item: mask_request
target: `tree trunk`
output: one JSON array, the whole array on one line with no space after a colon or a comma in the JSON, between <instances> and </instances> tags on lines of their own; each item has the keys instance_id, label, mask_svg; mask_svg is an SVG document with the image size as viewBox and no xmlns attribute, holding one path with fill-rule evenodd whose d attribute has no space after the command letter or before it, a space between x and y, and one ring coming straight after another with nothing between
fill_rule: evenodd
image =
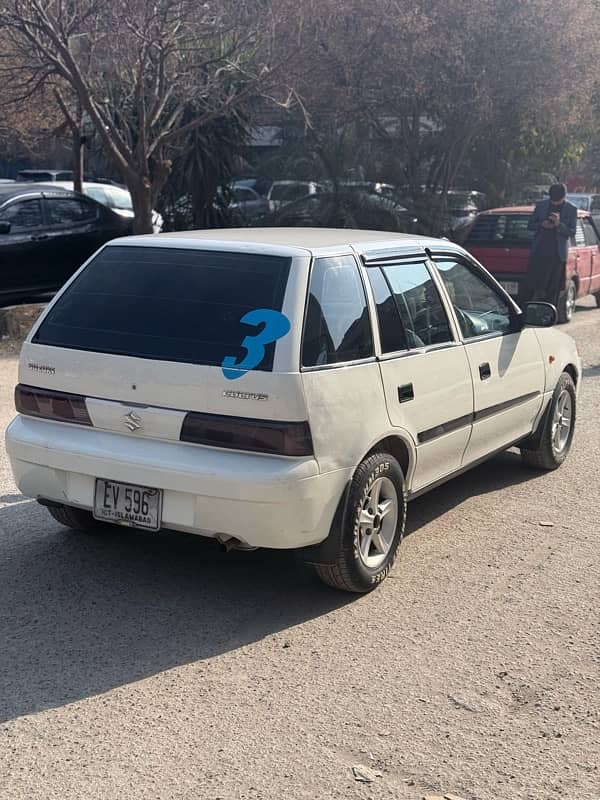
<instances>
[{"instance_id":1,"label":"tree trunk","mask_svg":"<svg viewBox=\"0 0 600 800\"><path fill-rule=\"evenodd\" d=\"M149 181L145 177L141 177L132 184L128 182L128 187L131 194L134 213L133 228L134 234L149 234L153 233L152 215L152 187Z\"/></svg>"},{"instance_id":2,"label":"tree trunk","mask_svg":"<svg viewBox=\"0 0 600 800\"><path fill-rule=\"evenodd\" d=\"M83 191L84 163L85 140L81 133L80 129L74 129L72 137L73 159L73 173L74 191L82 193Z\"/></svg>"}]
</instances>

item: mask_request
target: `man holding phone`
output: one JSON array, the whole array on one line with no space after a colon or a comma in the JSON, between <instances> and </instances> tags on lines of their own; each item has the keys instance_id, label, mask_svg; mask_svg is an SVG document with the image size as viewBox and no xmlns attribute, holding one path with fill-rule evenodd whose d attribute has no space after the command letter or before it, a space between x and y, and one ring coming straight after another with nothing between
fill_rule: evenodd
<instances>
[{"instance_id":1,"label":"man holding phone","mask_svg":"<svg viewBox=\"0 0 600 800\"><path fill-rule=\"evenodd\" d=\"M528 225L528 230L533 231L535 235L532 243L527 275L526 292L529 300L547 301L558 307L560 294L565 288L565 270L570 239L575 236L577 221L577 208L566 200L566 186L562 184L553 184L549 190L549 198L538 202Z\"/></svg>"}]
</instances>

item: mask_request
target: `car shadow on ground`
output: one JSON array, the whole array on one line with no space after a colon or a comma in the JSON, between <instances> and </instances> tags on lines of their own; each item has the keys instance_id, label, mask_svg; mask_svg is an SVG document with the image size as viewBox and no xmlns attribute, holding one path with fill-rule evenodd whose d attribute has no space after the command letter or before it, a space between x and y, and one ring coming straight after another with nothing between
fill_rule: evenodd
<instances>
[{"instance_id":1,"label":"car shadow on ground","mask_svg":"<svg viewBox=\"0 0 600 800\"><path fill-rule=\"evenodd\" d=\"M67 531L54 522L42 507L15 494L1 498L10 504L0 510L0 609L0 721L90 697L177 666L209 658L251 644L266 637L281 635L288 628L330 613L355 600L356 596L334 591L319 582L311 569L300 564L292 552L268 551L221 553L212 540L167 532L156 534L108 528L95 535ZM515 454L506 453L409 504L409 532L473 495L481 494L536 477L536 473L523 468Z\"/></svg>"},{"instance_id":2,"label":"car shadow on ground","mask_svg":"<svg viewBox=\"0 0 600 800\"><path fill-rule=\"evenodd\" d=\"M320 583L312 569L301 565L291 551L221 552L215 542L201 537L165 532L157 535L109 527L94 535L69 531L56 524L39 504L11 494L3 499L12 504L0 509L0 721L73 702L181 665L215 656L280 633L303 622L332 612L357 598L332 590Z\"/></svg>"},{"instance_id":3,"label":"car shadow on ground","mask_svg":"<svg viewBox=\"0 0 600 800\"><path fill-rule=\"evenodd\" d=\"M409 503L405 535L409 535L451 509L456 507L471 497L497 491L541 478L546 472L533 469L523 464L519 453L514 450L506 451L483 463Z\"/></svg>"}]
</instances>

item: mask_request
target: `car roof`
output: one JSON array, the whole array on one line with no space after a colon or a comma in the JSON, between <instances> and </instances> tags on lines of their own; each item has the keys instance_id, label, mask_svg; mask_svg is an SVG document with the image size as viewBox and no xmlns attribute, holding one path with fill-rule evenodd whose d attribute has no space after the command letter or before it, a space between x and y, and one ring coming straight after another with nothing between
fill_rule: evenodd
<instances>
[{"instance_id":1,"label":"car roof","mask_svg":"<svg viewBox=\"0 0 600 800\"><path fill-rule=\"evenodd\" d=\"M309 185L318 181L312 180L275 180L272 185Z\"/></svg>"},{"instance_id":2,"label":"car roof","mask_svg":"<svg viewBox=\"0 0 600 800\"><path fill-rule=\"evenodd\" d=\"M498 214L532 214L536 207L532 205L527 205L525 206L513 206L490 209L480 212L479 216L484 216ZM590 213L584 210L578 209L578 217L589 217Z\"/></svg>"},{"instance_id":3,"label":"car roof","mask_svg":"<svg viewBox=\"0 0 600 800\"><path fill-rule=\"evenodd\" d=\"M10 199L31 194L36 195L52 193L66 195L74 193L69 190L63 188L55 183L50 183L24 182L22 183L0 184L0 203Z\"/></svg>"},{"instance_id":4,"label":"car roof","mask_svg":"<svg viewBox=\"0 0 600 800\"><path fill-rule=\"evenodd\" d=\"M209 230L174 232L155 235L131 236L111 241L108 246L114 245L171 246L200 247L204 244L219 248L238 245L246 249L254 250L263 246L269 249L278 248L286 251L298 251L298 254L306 255L306 251L316 256L320 251L343 250L349 253L354 249L359 252L373 250L374 246L392 250L396 246L404 250L411 248L417 251L423 251L425 247L431 246L439 249L440 239L383 231L324 228L294 228L274 227L267 228L213 229ZM461 250L457 246L450 242L443 241L452 250Z\"/></svg>"},{"instance_id":5,"label":"car roof","mask_svg":"<svg viewBox=\"0 0 600 800\"><path fill-rule=\"evenodd\" d=\"M24 185L33 186L42 186L46 188L59 188L73 191L74 181L70 180L65 181L61 181L45 182L41 181L37 182L30 182ZM92 181L82 181L82 188L101 188L107 190L116 189L120 191L128 191L128 190L114 184L107 184L102 182Z\"/></svg>"},{"instance_id":6,"label":"car roof","mask_svg":"<svg viewBox=\"0 0 600 800\"><path fill-rule=\"evenodd\" d=\"M37 169L33 168L31 169L27 169L19 170L19 174L25 175L43 173L51 175L59 174L64 173L72 173L72 170L66 169L51 169L41 168Z\"/></svg>"}]
</instances>

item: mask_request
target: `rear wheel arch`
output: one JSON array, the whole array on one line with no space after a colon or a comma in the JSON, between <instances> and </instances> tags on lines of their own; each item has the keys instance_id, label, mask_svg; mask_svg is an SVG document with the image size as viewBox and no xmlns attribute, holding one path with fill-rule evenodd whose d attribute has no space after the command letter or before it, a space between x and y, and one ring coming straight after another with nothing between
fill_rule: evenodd
<instances>
[{"instance_id":1,"label":"rear wheel arch","mask_svg":"<svg viewBox=\"0 0 600 800\"><path fill-rule=\"evenodd\" d=\"M378 441L363 457L367 458L371 455L378 452L385 452L394 457L400 466L407 481L415 462L415 456L411 448L403 437L396 435L390 435Z\"/></svg>"},{"instance_id":2,"label":"rear wheel arch","mask_svg":"<svg viewBox=\"0 0 600 800\"><path fill-rule=\"evenodd\" d=\"M393 457L398 463L402 471L405 481L405 490L408 495L408 477L415 464L416 456L414 449L404 437L392 434L382 438L372 445L359 462L344 488L340 497L328 536L319 544L298 550L300 558L308 564L329 564L334 561L338 552L343 531L342 523L346 514L349 490L357 471L363 463L373 455L385 453Z\"/></svg>"}]
</instances>

